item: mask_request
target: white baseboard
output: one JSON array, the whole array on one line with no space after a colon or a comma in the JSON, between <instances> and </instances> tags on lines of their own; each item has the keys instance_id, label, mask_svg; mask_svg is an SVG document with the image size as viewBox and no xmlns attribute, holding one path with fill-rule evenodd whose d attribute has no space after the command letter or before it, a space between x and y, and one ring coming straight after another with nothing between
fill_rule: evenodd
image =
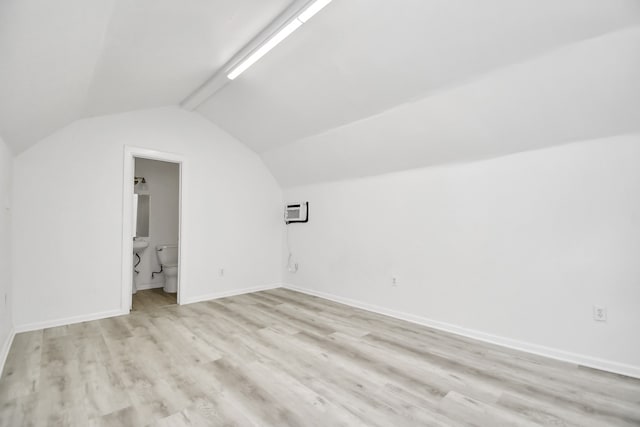
<instances>
[{"instance_id":1,"label":"white baseboard","mask_svg":"<svg viewBox=\"0 0 640 427\"><path fill-rule=\"evenodd\" d=\"M283 287L283 285L278 283L279 284L272 284L240 289L234 290L225 291L209 294L193 297L184 297L181 302L181 304L190 304L205 301L213 300L238 295L267 290Z\"/></svg>"},{"instance_id":2,"label":"white baseboard","mask_svg":"<svg viewBox=\"0 0 640 427\"><path fill-rule=\"evenodd\" d=\"M148 283L144 284L136 284L136 290L146 290L150 289L163 288L164 285L161 283Z\"/></svg>"},{"instance_id":3,"label":"white baseboard","mask_svg":"<svg viewBox=\"0 0 640 427\"><path fill-rule=\"evenodd\" d=\"M11 346L16 333L13 327L9 330L9 333L2 346L0 357L0 376L2 375L4 368L9 352Z\"/></svg>"},{"instance_id":4,"label":"white baseboard","mask_svg":"<svg viewBox=\"0 0 640 427\"><path fill-rule=\"evenodd\" d=\"M458 326L407 313L401 312L322 292L307 289L283 283L283 288L315 296L350 306L414 323L481 341L562 361L636 378L640 378L640 367L602 359L526 342L512 339Z\"/></svg>"},{"instance_id":5,"label":"white baseboard","mask_svg":"<svg viewBox=\"0 0 640 427\"><path fill-rule=\"evenodd\" d=\"M19 325L15 327L16 333L25 332L67 325L112 317L129 314L128 310L118 309L107 311L76 316L65 318L25 324Z\"/></svg>"},{"instance_id":6,"label":"white baseboard","mask_svg":"<svg viewBox=\"0 0 640 427\"><path fill-rule=\"evenodd\" d=\"M108 311L52 320L19 325L15 329L15 333L25 332L78 323L129 314L128 310L117 309ZM227 297L237 295L277 288L283 286L279 284L273 284L220 292L188 298L184 298L181 304L188 304Z\"/></svg>"}]
</instances>

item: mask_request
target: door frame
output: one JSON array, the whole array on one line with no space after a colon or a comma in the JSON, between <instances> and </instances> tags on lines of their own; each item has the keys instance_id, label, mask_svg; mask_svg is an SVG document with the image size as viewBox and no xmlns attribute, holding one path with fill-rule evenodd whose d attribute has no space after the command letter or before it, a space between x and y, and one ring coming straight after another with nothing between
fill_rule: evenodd
<instances>
[{"instance_id":1,"label":"door frame","mask_svg":"<svg viewBox=\"0 0 640 427\"><path fill-rule=\"evenodd\" d=\"M121 308L123 312L130 313L132 300L133 240L133 204L135 165L135 158L164 161L179 164L179 202L178 237L179 252L178 257L177 298L177 304L181 304L183 299L185 283L185 270L184 266L186 237L184 219L186 210L184 205L186 184L186 157L181 154L125 145L124 149L123 186L122 192L123 196L122 226L122 285Z\"/></svg>"}]
</instances>

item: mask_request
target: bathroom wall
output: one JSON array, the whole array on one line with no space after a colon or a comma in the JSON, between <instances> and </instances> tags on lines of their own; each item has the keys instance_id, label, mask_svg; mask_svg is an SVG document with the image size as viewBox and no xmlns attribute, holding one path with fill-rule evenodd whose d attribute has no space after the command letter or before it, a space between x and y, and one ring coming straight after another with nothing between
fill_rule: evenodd
<instances>
[{"instance_id":1,"label":"bathroom wall","mask_svg":"<svg viewBox=\"0 0 640 427\"><path fill-rule=\"evenodd\" d=\"M152 271L160 271L160 266L155 249L158 245L178 243L179 225L179 165L175 163L135 158L135 176L145 178L150 198L149 237L144 239L149 242L149 246L140 255L141 261L137 268L139 272L137 276L137 289L148 289L163 286L163 274L157 275L152 279Z\"/></svg>"},{"instance_id":2,"label":"bathroom wall","mask_svg":"<svg viewBox=\"0 0 640 427\"><path fill-rule=\"evenodd\" d=\"M366 178L298 187L285 191L287 201L310 201L310 223L290 225L290 241L299 272L285 275L285 281L304 290L491 341L640 377L640 348L637 344L640 308L640 133L571 144L465 164L427 168ZM608 309L607 322L593 321L593 304Z\"/></svg>"},{"instance_id":3,"label":"bathroom wall","mask_svg":"<svg viewBox=\"0 0 640 427\"><path fill-rule=\"evenodd\" d=\"M182 263L184 302L281 283L282 191L259 157L245 146L201 116L173 106L99 117L78 121L48 137L15 158L14 189L14 240L14 318L16 327L22 330L106 316L121 313L123 205L123 163L125 145L181 154L185 159L184 177L188 187L183 199L185 232L181 244L187 255ZM225 268L225 276L217 275L218 268Z\"/></svg>"},{"instance_id":4,"label":"bathroom wall","mask_svg":"<svg viewBox=\"0 0 640 427\"><path fill-rule=\"evenodd\" d=\"M0 370L8 351L8 343L11 337L13 328L11 314L11 250L11 235L10 231L11 223L11 189L13 162L12 153L4 141L0 137Z\"/></svg>"}]
</instances>

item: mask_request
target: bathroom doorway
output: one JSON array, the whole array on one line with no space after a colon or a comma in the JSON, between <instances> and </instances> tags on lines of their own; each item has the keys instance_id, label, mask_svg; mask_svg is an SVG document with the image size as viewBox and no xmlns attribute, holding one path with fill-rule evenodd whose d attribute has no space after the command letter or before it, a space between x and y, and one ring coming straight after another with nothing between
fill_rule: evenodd
<instances>
[{"instance_id":1,"label":"bathroom doorway","mask_svg":"<svg viewBox=\"0 0 640 427\"><path fill-rule=\"evenodd\" d=\"M182 195L184 168L184 160L178 155L125 146L123 198L123 278L122 299L123 311L145 311L180 303L181 285L180 287L183 233L182 224Z\"/></svg>"}]
</instances>

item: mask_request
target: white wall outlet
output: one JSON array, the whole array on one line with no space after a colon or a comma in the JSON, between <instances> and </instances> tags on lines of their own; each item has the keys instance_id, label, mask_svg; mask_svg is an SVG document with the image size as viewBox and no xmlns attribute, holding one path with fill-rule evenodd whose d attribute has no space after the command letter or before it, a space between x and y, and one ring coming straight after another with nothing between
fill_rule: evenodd
<instances>
[{"instance_id":1,"label":"white wall outlet","mask_svg":"<svg viewBox=\"0 0 640 427\"><path fill-rule=\"evenodd\" d=\"M393 276L391 280L392 287L393 286L395 287L398 286L398 281L397 277Z\"/></svg>"},{"instance_id":2,"label":"white wall outlet","mask_svg":"<svg viewBox=\"0 0 640 427\"><path fill-rule=\"evenodd\" d=\"M593 308L593 319L596 321L605 322L607 319L607 311L605 307L594 305Z\"/></svg>"},{"instance_id":3,"label":"white wall outlet","mask_svg":"<svg viewBox=\"0 0 640 427\"><path fill-rule=\"evenodd\" d=\"M218 274L219 272L219 276L222 277L223 277L225 272L224 273L224 268L220 268Z\"/></svg>"}]
</instances>

